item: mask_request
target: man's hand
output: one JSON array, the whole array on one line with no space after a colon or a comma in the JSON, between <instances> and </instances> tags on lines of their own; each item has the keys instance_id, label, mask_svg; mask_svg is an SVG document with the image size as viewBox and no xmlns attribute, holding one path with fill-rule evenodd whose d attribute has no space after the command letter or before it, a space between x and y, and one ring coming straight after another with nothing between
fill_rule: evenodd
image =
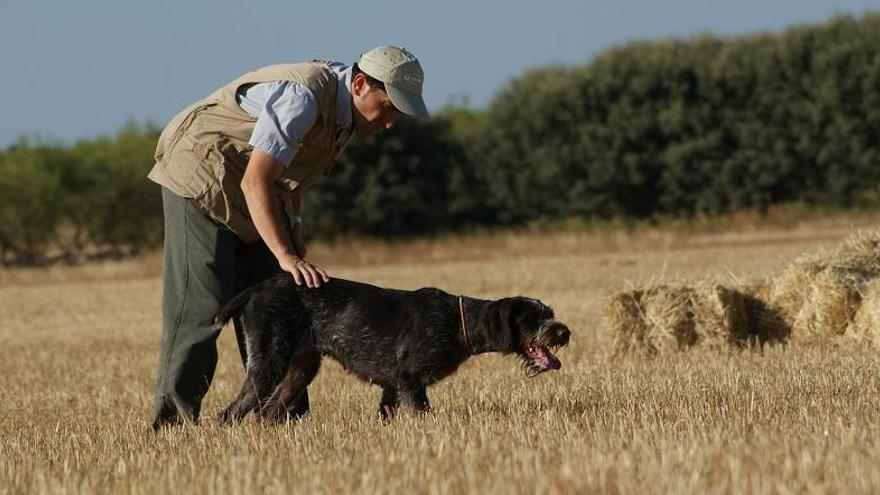
<instances>
[{"instance_id":1,"label":"man's hand","mask_svg":"<svg viewBox=\"0 0 880 495\"><path fill-rule=\"evenodd\" d=\"M310 263L295 255L283 256L279 261L281 268L292 275L297 285L305 285L310 288L317 288L323 283L328 282L330 278L326 271L319 267Z\"/></svg>"}]
</instances>

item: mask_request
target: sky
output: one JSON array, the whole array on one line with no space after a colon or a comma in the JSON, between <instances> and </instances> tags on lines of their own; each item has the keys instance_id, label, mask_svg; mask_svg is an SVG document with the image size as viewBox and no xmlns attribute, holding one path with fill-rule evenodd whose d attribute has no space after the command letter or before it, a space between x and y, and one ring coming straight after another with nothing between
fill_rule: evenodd
<instances>
[{"instance_id":1,"label":"sky","mask_svg":"<svg viewBox=\"0 0 880 495\"><path fill-rule=\"evenodd\" d=\"M161 127L181 109L249 70L269 64L306 61L316 58L353 62L364 51L382 44L401 45L419 57L425 72L424 99L432 112L448 104L465 102L473 108L485 108L507 82L528 70L550 64L584 65L602 50L631 41L670 37L685 38L704 33L732 36L781 31L794 24L823 22L835 15L860 15L867 11L880 11L880 0L630 0L574 1L552 0L508 2L448 0L430 2L371 0L365 2L252 0L247 2L187 0L80 0L75 1L13 0L4 3L0 20L0 93L5 97L0 124L0 150L24 136L65 144L115 133L127 122L152 122Z\"/></svg>"}]
</instances>

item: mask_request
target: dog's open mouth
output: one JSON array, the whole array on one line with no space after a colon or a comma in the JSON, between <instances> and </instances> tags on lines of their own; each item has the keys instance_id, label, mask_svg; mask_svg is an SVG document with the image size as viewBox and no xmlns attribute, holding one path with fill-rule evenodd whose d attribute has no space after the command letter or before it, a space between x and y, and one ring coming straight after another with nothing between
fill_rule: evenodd
<instances>
[{"instance_id":1,"label":"dog's open mouth","mask_svg":"<svg viewBox=\"0 0 880 495\"><path fill-rule=\"evenodd\" d=\"M524 364L528 376L532 377L546 371L560 369L562 365L560 360L551 351L548 346L532 345L523 349Z\"/></svg>"}]
</instances>

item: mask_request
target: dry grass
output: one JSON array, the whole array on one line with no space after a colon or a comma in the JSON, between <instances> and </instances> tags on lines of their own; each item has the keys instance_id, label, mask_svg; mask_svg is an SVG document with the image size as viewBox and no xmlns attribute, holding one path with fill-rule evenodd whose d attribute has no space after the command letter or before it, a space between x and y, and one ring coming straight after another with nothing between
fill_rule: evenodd
<instances>
[{"instance_id":1,"label":"dry grass","mask_svg":"<svg viewBox=\"0 0 880 495\"><path fill-rule=\"evenodd\" d=\"M424 493L590 493L870 493L880 491L878 375L880 371L876 349L846 340L823 346L770 347L762 353L718 353L705 348L653 358L611 356L612 335L601 330L602 302L608 294L649 280L668 285L683 279L759 279L772 274L803 253L835 245L852 233L850 226L821 224L769 230L678 235L660 231L554 235L440 239L416 254L411 245L365 244L354 260L340 247L312 245L313 253L336 275L404 289L431 285L486 298L523 293L545 299L574 330L572 345L560 353L564 369L528 380L513 360L490 355L474 358L456 375L429 391L435 411L424 419L407 414L385 427L372 420L379 392L347 375L328 361L311 390L314 414L306 421L283 427L268 427L249 421L237 428L220 427L212 421L155 435L147 429L159 336L161 286L157 260L0 273L0 452L0 493L162 493L184 489L199 493L409 492ZM232 397L242 374L231 334L220 336L221 364L204 410L211 415ZM693 323L708 336L726 323L717 319ZM867 289L863 309L876 292Z\"/></svg>"}]
</instances>

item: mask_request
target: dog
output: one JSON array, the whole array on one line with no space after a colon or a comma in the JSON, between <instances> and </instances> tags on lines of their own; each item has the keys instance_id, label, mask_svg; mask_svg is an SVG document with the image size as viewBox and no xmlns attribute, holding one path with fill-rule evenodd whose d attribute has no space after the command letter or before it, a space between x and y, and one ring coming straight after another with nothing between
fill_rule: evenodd
<instances>
[{"instance_id":1,"label":"dog","mask_svg":"<svg viewBox=\"0 0 880 495\"><path fill-rule=\"evenodd\" d=\"M525 297L514 297L491 301L452 295L434 287L410 291L381 288L363 283L335 278L317 288L298 287L289 273L281 273L242 292L221 309L215 320L215 328L220 329L232 318L237 317L242 327L246 352L246 377L239 393L218 418L222 423L238 422L255 409L262 420L281 422L289 419L288 409L317 375L323 355L332 357L350 373L383 389L377 417L385 421L395 414L400 403L418 412L427 412L430 408L426 387L450 375L472 355L493 352L518 355L528 376L561 368L561 362L552 351L569 344L570 330L566 325L555 320L553 310L539 300Z\"/></svg>"}]
</instances>

